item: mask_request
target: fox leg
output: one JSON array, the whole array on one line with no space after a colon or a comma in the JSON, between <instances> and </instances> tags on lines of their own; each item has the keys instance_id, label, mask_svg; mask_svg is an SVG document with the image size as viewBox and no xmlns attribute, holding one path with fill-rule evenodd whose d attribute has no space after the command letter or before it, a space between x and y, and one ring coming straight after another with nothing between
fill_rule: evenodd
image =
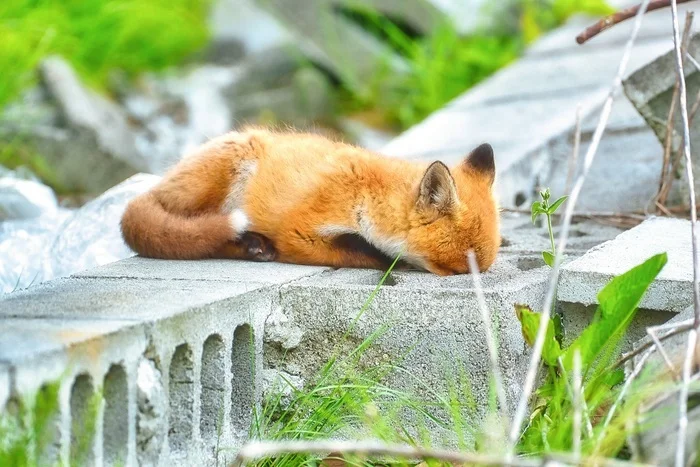
<instances>
[{"instance_id":1,"label":"fox leg","mask_svg":"<svg viewBox=\"0 0 700 467\"><path fill-rule=\"evenodd\" d=\"M359 268L384 269L388 268L393 260L385 255L358 236L350 234L345 234L330 238L314 236L304 236L296 230L291 236L285 237L287 241L277 243L278 260L282 262L322 266Z\"/></svg>"},{"instance_id":2,"label":"fox leg","mask_svg":"<svg viewBox=\"0 0 700 467\"><path fill-rule=\"evenodd\" d=\"M240 259L252 261L266 262L275 260L277 256L277 252L271 241L265 236L252 232L246 232L236 240L229 241L221 247L214 257L225 259Z\"/></svg>"}]
</instances>

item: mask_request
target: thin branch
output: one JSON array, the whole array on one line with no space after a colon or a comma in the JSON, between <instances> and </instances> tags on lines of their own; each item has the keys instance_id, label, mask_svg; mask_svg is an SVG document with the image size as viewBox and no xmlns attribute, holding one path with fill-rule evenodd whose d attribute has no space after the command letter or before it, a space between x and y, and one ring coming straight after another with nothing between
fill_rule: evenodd
<instances>
[{"instance_id":1,"label":"thin branch","mask_svg":"<svg viewBox=\"0 0 700 467\"><path fill-rule=\"evenodd\" d=\"M675 158L672 165L671 158L676 106L680 89L680 82L677 77L675 84L667 118L666 135L664 143L664 154L662 166L662 172L660 180L659 189L656 198L656 204L658 209L664 211L665 215L670 215L665 208L665 205L673 183L673 176L675 172L675 167L679 159L680 155ZM681 44L684 55L688 49L694 14L691 10L686 15L683 36Z\"/></svg>"},{"instance_id":2,"label":"thin branch","mask_svg":"<svg viewBox=\"0 0 700 467\"><path fill-rule=\"evenodd\" d=\"M678 383L678 375L677 370L665 350L661 342L658 338L654 329L650 328L647 328L646 331L656 346L670 372L673 379Z\"/></svg>"},{"instance_id":3,"label":"thin branch","mask_svg":"<svg viewBox=\"0 0 700 467\"><path fill-rule=\"evenodd\" d=\"M387 455L405 458L435 459L452 463L487 466L539 467L553 463L563 463L567 465L577 465L578 463L571 455L564 453L552 453L542 458L517 458L507 462L502 456L487 455L476 453L460 452L441 449L431 449L399 444L387 444L380 441L351 441L331 440L305 441L258 441L250 442L242 447L229 467L239 467L257 459L285 454L324 454L331 452L341 455L348 454L365 455ZM645 464L633 463L615 459L589 457L580 460L584 465L598 465L614 467L640 466L645 467Z\"/></svg>"},{"instance_id":4,"label":"thin branch","mask_svg":"<svg viewBox=\"0 0 700 467\"><path fill-rule=\"evenodd\" d=\"M593 452L597 453L601 445L608 427L619 405L623 399L632 383L641 371L646 361L651 355L656 348L654 345L645 352L635 366L633 371L626 380L616 399L608 411L597 439L596 446Z\"/></svg>"},{"instance_id":5,"label":"thin branch","mask_svg":"<svg viewBox=\"0 0 700 467\"><path fill-rule=\"evenodd\" d=\"M581 400L583 399L582 388L582 370L580 349L576 348L574 353L573 364L573 404L574 408L573 423L573 453L576 459L580 458L581 454L581 435L582 413L582 405Z\"/></svg>"},{"instance_id":6,"label":"thin branch","mask_svg":"<svg viewBox=\"0 0 700 467\"><path fill-rule=\"evenodd\" d=\"M493 333L490 314L486 302L481 281L479 269L474 252L470 249L467 254L470 271L473 281L484 327L488 351L498 398L504 422L508 420L509 413L509 409L500 368L497 348Z\"/></svg>"},{"instance_id":7,"label":"thin branch","mask_svg":"<svg viewBox=\"0 0 700 467\"><path fill-rule=\"evenodd\" d=\"M547 326L549 321L562 260L562 255L566 248L571 221L575 205L594 159L610 115L615 95L621 85L623 76L628 64L632 48L641 26L644 13L650 0L645 0L638 11L631 35L627 43L615 77L601 111L600 118L585 156L582 170L578 176L567 203L564 217L561 227L559 242L549 279L549 283L540 318L539 326L528 370L509 436L508 456L512 458L521 432L521 427L526 414L535 381L544 343Z\"/></svg>"},{"instance_id":8,"label":"thin branch","mask_svg":"<svg viewBox=\"0 0 700 467\"><path fill-rule=\"evenodd\" d=\"M688 421L687 409L689 386L690 382L693 359L697 342L697 336L698 332L697 328L692 328L688 335L688 343L683 365L682 380L679 393L679 411L678 430L675 463L676 467L682 467L686 465L685 458L685 452L686 436Z\"/></svg>"},{"instance_id":9,"label":"thin branch","mask_svg":"<svg viewBox=\"0 0 700 467\"><path fill-rule=\"evenodd\" d=\"M575 126L573 150L569 160L569 163L565 188L565 194L569 194L578 163L578 158L580 150L581 132L581 122L582 118L581 111L581 107L579 104L576 111L576 122Z\"/></svg>"},{"instance_id":10,"label":"thin branch","mask_svg":"<svg viewBox=\"0 0 700 467\"><path fill-rule=\"evenodd\" d=\"M692 319L678 323L674 323L651 327L655 331L659 331L657 330L672 328L672 329L662 336L658 337L659 341L663 341L671 337L685 332L691 329L693 325L694 319ZM631 351L625 353L613 364L608 369L608 371L613 371L618 368L631 359L640 354L652 346L655 345L654 342L648 342Z\"/></svg>"},{"instance_id":11,"label":"thin branch","mask_svg":"<svg viewBox=\"0 0 700 467\"><path fill-rule=\"evenodd\" d=\"M687 418L687 401L690 381L692 361L694 356L698 329L700 325L700 259L698 255L697 216L693 168L691 156L689 123L687 105L687 94L684 71L683 54L681 49L677 7L677 0L671 0L671 7L676 68L679 84L679 92L681 116L683 127L683 152L686 164L686 171L690 202L691 227L693 262L694 325L688 336L688 346L683 367L683 379L679 393L679 416L676 452L676 466L685 466L685 442L688 419Z\"/></svg>"},{"instance_id":12,"label":"thin branch","mask_svg":"<svg viewBox=\"0 0 700 467\"><path fill-rule=\"evenodd\" d=\"M558 367L566 383L567 394L572 401L574 400L574 393L573 384L570 384L566 369L565 369L561 356L557 358ZM585 415L586 427L586 433L589 438L593 437L593 429L586 401L584 396L581 401L583 411L583 415ZM583 385L582 388L583 391Z\"/></svg>"},{"instance_id":13,"label":"thin branch","mask_svg":"<svg viewBox=\"0 0 700 467\"><path fill-rule=\"evenodd\" d=\"M644 3L621 10L602 19L587 28L575 38L578 44L583 44L600 33L610 28L619 23L636 16ZM645 11L648 12L670 6L670 0L655 0L648 3L648 6ZM678 3L685 3L693 0L677 0Z\"/></svg>"}]
</instances>

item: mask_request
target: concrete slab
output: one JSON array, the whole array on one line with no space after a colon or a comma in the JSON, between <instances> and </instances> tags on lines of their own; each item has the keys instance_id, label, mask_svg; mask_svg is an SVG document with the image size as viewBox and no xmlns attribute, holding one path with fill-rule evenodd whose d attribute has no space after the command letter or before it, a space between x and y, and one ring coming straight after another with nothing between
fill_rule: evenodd
<instances>
[{"instance_id":1,"label":"concrete slab","mask_svg":"<svg viewBox=\"0 0 700 467\"><path fill-rule=\"evenodd\" d=\"M591 305L597 303L597 293L614 277L623 273L657 253L666 252L668 256L668 262L648 291L640 305L643 309L680 312L692 302L692 263L690 222L685 220L662 218L651 218L634 228L621 234L613 240L591 250L582 257L565 266L562 271L558 292L558 301Z\"/></svg>"},{"instance_id":2,"label":"concrete slab","mask_svg":"<svg viewBox=\"0 0 700 467\"><path fill-rule=\"evenodd\" d=\"M66 351L72 347L90 340L102 338L106 335L135 324L131 321L121 320L77 320L6 318L0 330L0 361L8 363L15 362L25 358L29 355L35 356L41 354Z\"/></svg>"},{"instance_id":3,"label":"concrete slab","mask_svg":"<svg viewBox=\"0 0 700 467\"><path fill-rule=\"evenodd\" d=\"M447 394L449 384L463 371L471 385L480 416L487 405L490 369L485 343L483 325L470 276L439 277L419 272L394 272L372 302L365 305L381 276L379 271L341 269L281 287L281 313L285 315L288 326L301 328L302 335L298 346L287 351L266 341L265 358L267 366L287 371L308 380L333 352L338 351L344 355L377 330L385 328L385 332L362 358L365 365L399 361L408 372L391 376L387 382L392 387L406 389L426 398ZM549 268L544 267L518 268L517 256L502 255L482 278L487 302L492 314L507 391L511 401L518 395L526 367L528 352L513 307L514 303L530 304L536 310L541 304ZM367 305L360 319L357 314ZM347 332L347 339L338 339Z\"/></svg>"},{"instance_id":4,"label":"concrete slab","mask_svg":"<svg viewBox=\"0 0 700 467\"><path fill-rule=\"evenodd\" d=\"M186 280L219 281L261 284L280 284L321 273L329 268L276 263L261 263L233 260L204 260L192 261L162 260L138 257L133 257L98 268L78 273L72 277L91 278L155 279L160 280Z\"/></svg>"},{"instance_id":5,"label":"concrete slab","mask_svg":"<svg viewBox=\"0 0 700 467\"><path fill-rule=\"evenodd\" d=\"M644 365L642 375L646 375L649 380L654 379L657 385L658 391L648 391L647 399L637 411L636 423L645 429L632 430L628 440L635 459L655 465L671 465L674 461L675 450L668 449L668 446L675 446L677 440L678 410L678 386L671 378L671 374L665 365L659 352L653 352ZM688 423L686 439L686 464L690 462L689 456L693 455L700 439L700 407L690 405L688 412ZM664 348L677 369L678 376L687 350L688 334L683 333L662 341ZM694 316L692 305L674 317L669 323L687 320ZM696 397L700 389L700 383L696 379L691 381L690 398ZM641 359L641 353L627 364L625 369L628 376ZM650 341L650 337L645 337L636 343L635 349ZM700 350L699 345L695 352L696 357Z\"/></svg>"},{"instance_id":6,"label":"concrete slab","mask_svg":"<svg viewBox=\"0 0 700 467\"><path fill-rule=\"evenodd\" d=\"M195 310L216 302L231 306L255 299L256 293L251 297L240 297L248 292L256 292L265 285L257 283L212 282L193 280L123 280L91 278L68 278L51 281L29 289L4 296L0 300L0 317L12 318L79 319L114 319L138 321L151 321L165 318L189 310Z\"/></svg>"}]
</instances>

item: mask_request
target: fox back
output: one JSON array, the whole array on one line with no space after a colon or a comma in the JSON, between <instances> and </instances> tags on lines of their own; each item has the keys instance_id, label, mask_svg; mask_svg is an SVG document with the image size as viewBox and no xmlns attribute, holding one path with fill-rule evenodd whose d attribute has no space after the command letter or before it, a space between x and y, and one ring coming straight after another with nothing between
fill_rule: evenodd
<instances>
[{"instance_id":1,"label":"fox back","mask_svg":"<svg viewBox=\"0 0 700 467\"><path fill-rule=\"evenodd\" d=\"M140 254L153 257L194 259L209 257L250 258L251 250L245 243L245 232L257 233L269 242L276 254L264 256L284 262L342 267L386 267L385 258L401 254L405 261L417 267L442 275L468 272L467 251L475 252L480 269L485 270L493 263L500 243L497 206L492 194L495 171L493 152L489 145L479 146L458 165L450 168L439 162L427 164L386 157L349 145L314 135L256 129L227 134L204 145L198 153L175 166L154 189L130 202L122 220L122 229L126 242ZM346 241L349 236L362 240L370 249L359 247L356 241Z\"/></svg>"}]
</instances>

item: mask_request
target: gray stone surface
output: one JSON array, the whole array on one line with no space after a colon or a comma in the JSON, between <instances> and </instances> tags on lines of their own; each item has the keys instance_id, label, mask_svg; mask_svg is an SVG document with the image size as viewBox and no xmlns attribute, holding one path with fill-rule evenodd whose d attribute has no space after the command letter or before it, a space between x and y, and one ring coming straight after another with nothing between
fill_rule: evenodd
<instances>
[{"instance_id":1,"label":"gray stone surface","mask_svg":"<svg viewBox=\"0 0 700 467\"><path fill-rule=\"evenodd\" d=\"M84 88L70 65L61 58L52 57L46 59L41 63L40 72L44 85L51 97L57 104L62 118L66 126L72 134L71 139L77 136L87 141L92 141L96 151L91 158L99 160L99 165L109 168L103 171L104 179L97 179L95 172L85 172L86 159L75 161L70 166L79 172L80 178L75 178L74 182L83 184L70 188L91 192L98 192L110 187L139 171L147 170L147 164L137 149L133 133L129 127L126 115L118 106L99 95ZM78 151L73 157L82 155ZM66 153L65 157L71 156Z\"/></svg>"},{"instance_id":2,"label":"gray stone surface","mask_svg":"<svg viewBox=\"0 0 700 467\"><path fill-rule=\"evenodd\" d=\"M503 207L517 207L516 199L523 201L520 207L527 207L535 199L537 186L556 187L555 193L564 191L572 145L576 110L580 106L584 120L583 151L590 139L592 127L616 73L624 45L629 33L629 24L607 31L584 46L575 44L574 37L591 22L590 18L573 18L569 23L538 40L530 49L524 58L501 70L384 147L382 152L395 156L429 161L438 159L448 163L454 163L483 141L491 143L495 150L497 173L496 191ZM630 211L646 208L657 184L661 161L661 148L652 131L630 108L623 97L617 97L611 120L610 131L605 134L591 173L603 187L587 183L577 207L583 210ZM639 42L633 51L627 71L628 75L672 48L668 31L667 16L658 12L646 16Z\"/></svg>"},{"instance_id":3,"label":"gray stone surface","mask_svg":"<svg viewBox=\"0 0 700 467\"><path fill-rule=\"evenodd\" d=\"M52 281L21 291L3 297L0 316L5 318L16 317L71 319L85 318L102 319L118 316L123 320L154 320L174 315L190 309L204 309L208 304L225 302L226 299L232 299L234 304L235 298L264 287L261 283L225 283L196 280L129 280L89 279L65 278Z\"/></svg>"},{"instance_id":4,"label":"gray stone surface","mask_svg":"<svg viewBox=\"0 0 700 467\"><path fill-rule=\"evenodd\" d=\"M657 135L659 140L663 145L667 136L667 120L673 94L673 89L676 83L675 56L674 52L668 52L647 65L630 76L624 82L624 89L627 96ZM700 72L687 60L684 68L689 110L700 93ZM673 149L677 150L682 142L683 129L679 106L676 105L675 117L673 129ZM689 194L687 187L687 181L683 170L683 175L676 183L677 188L676 199L670 199L673 203L684 202L686 205ZM695 119L690 123L691 148L700 147L700 122ZM697 57L700 53L700 34L695 34L691 39L688 49L690 56ZM700 170L700 164L695 157L693 169L697 174ZM696 181L696 190L700 189L700 181ZM681 168L686 165L682 162Z\"/></svg>"},{"instance_id":5,"label":"gray stone surface","mask_svg":"<svg viewBox=\"0 0 700 467\"><path fill-rule=\"evenodd\" d=\"M134 257L110 264L98 269L93 269L75 274L74 277L85 278L106 278L158 280L174 280L221 281L254 284L280 284L292 281L323 272L330 268L276 263L259 263L235 260L168 261L138 257Z\"/></svg>"},{"instance_id":6,"label":"gray stone surface","mask_svg":"<svg viewBox=\"0 0 700 467\"><path fill-rule=\"evenodd\" d=\"M634 228L621 234L614 240L592 249L583 256L567 265L563 268L558 290L558 301L588 305L597 304L597 293L613 278L640 264L653 255L664 252L668 253L668 262L655 281L648 290L640 305L643 309L680 312L692 302L692 263L690 222L685 220L664 218L651 218Z\"/></svg>"},{"instance_id":7,"label":"gray stone surface","mask_svg":"<svg viewBox=\"0 0 700 467\"><path fill-rule=\"evenodd\" d=\"M449 384L463 369L471 385L478 410L483 410L488 396L489 364L483 336L483 328L470 276L440 278L416 272L394 272L358 320L359 314L381 277L380 271L341 269L281 287L281 305L289 321L303 330L304 334L298 347L287 352L267 344L264 357L267 365L280 369L299 368L304 379L310 380L331 353L339 351L343 356L381 327L387 330L364 356L364 364L371 366L383 362L393 362L400 358L402 367L409 371L410 377L402 373L389 377L389 386L414 392L426 398L445 393ZM544 266L526 271L518 269L516 258L503 255L489 271L482 276L487 303L492 313L508 395L511 401L519 392L526 365L528 351L512 306L517 302L531 305L535 310L541 305L548 271ZM338 339L347 332L347 339Z\"/></svg>"},{"instance_id":8,"label":"gray stone surface","mask_svg":"<svg viewBox=\"0 0 700 467\"><path fill-rule=\"evenodd\" d=\"M678 385L673 382L671 373L664 363L660 354L656 351L648 359L644 365L642 374L646 381L654 381L656 390L648 391L647 396L637 411L635 423L645 429L632 431L628 440L635 459L655 465L671 465L675 462L675 447L677 443L678 415ZM689 394L688 422L686 438L686 466L696 452L700 436L700 408L694 403L700 394L700 383L695 379L691 382ZM676 375L680 377L682 364L686 354L688 342L687 332L663 340L663 346L676 369ZM689 307L675 316L669 323L677 323L693 318L693 308ZM641 353L627 364L625 369L628 376L634 367L640 363ZM650 338L646 336L638 341L634 347L650 342ZM696 345L695 359L696 363L700 354L700 345ZM668 449L672 445L674 449Z\"/></svg>"}]
</instances>

